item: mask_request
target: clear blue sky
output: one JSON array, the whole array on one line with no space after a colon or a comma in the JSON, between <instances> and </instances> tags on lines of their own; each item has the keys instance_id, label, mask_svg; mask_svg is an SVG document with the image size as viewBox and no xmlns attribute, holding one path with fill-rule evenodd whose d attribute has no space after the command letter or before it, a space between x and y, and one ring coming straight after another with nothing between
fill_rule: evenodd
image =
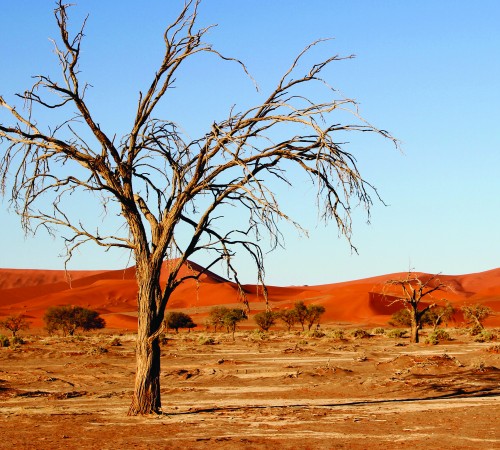
<instances>
[{"instance_id":1,"label":"clear blue sky","mask_svg":"<svg viewBox=\"0 0 500 450\"><path fill-rule=\"evenodd\" d=\"M267 283L284 285L329 283L415 268L420 271L456 274L484 271L500 266L500 2L495 0L468 1L454 0L387 1L293 0L254 1L204 0L200 10L200 25L219 24L207 38L224 54L242 59L261 88L261 98L237 68L206 57L194 61L180 76L171 111L165 106L165 115L174 114L190 133L204 132L214 120L223 117L232 104L244 106L264 97L299 51L316 38L335 37L312 54L310 61L333 54L356 54L356 59L336 64L325 74L330 84L359 101L362 115L375 125L388 130L402 141L403 155L383 140L353 141L351 150L357 156L361 172L373 183L388 206L375 202L369 226L361 210L355 217L353 240L360 254L352 254L346 241L339 238L334 224L325 227L318 219L308 188L285 193L284 206L310 230L309 239L284 226L286 248L267 255ZM81 64L82 78L94 85L88 97L104 130L111 134L125 132L132 119L139 88L144 90L162 54L162 31L181 6L182 1L111 1L82 0L70 11L72 23L78 23L86 12L90 14ZM58 36L52 14L53 1L14 1L3 1L0 22L0 92L8 101L31 85L30 75L59 72L49 38ZM9 212L6 199L0 207L0 267L63 269L63 242L59 239L53 240L44 233L24 239L17 216ZM128 254L106 253L90 245L69 264L72 269L121 268L128 264ZM243 259L240 273L244 282L255 283L255 273Z\"/></svg>"}]
</instances>

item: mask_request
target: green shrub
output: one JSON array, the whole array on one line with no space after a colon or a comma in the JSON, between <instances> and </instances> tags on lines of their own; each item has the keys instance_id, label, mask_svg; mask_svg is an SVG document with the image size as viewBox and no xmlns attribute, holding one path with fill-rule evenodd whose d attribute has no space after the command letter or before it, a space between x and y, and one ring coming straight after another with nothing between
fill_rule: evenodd
<instances>
[{"instance_id":1,"label":"green shrub","mask_svg":"<svg viewBox=\"0 0 500 450\"><path fill-rule=\"evenodd\" d=\"M392 314L391 318L388 323L392 326L397 326L410 327L411 325L411 316L410 311L405 308L402 308L402 309Z\"/></svg>"},{"instance_id":2,"label":"green shrub","mask_svg":"<svg viewBox=\"0 0 500 450\"><path fill-rule=\"evenodd\" d=\"M426 344L436 345L441 341L447 341L451 340L451 338L449 334L446 330L442 329L438 329L429 335L425 341Z\"/></svg>"},{"instance_id":3,"label":"green shrub","mask_svg":"<svg viewBox=\"0 0 500 450\"><path fill-rule=\"evenodd\" d=\"M465 305L460 308L462 312L466 323L472 325L471 335L472 331L476 331L474 335L479 334L484 327L483 323L487 318L493 314L492 309L488 307L481 304L477 304L473 305Z\"/></svg>"},{"instance_id":4,"label":"green shrub","mask_svg":"<svg viewBox=\"0 0 500 450\"><path fill-rule=\"evenodd\" d=\"M387 336L390 338L405 338L407 333L407 330L396 329L392 329L387 332Z\"/></svg>"},{"instance_id":5,"label":"green shrub","mask_svg":"<svg viewBox=\"0 0 500 450\"><path fill-rule=\"evenodd\" d=\"M9 337L3 336L5 335L0 335L0 347L6 347L10 346L10 342L8 338Z\"/></svg>"},{"instance_id":6,"label":"green shrub","mask_svg":"<svg viewBox=\"0 0 500 450\"><path fill-rule=\"evenodd\" d=\"M362 329L356 329L351 332L351 336L355 338L356 339L361 339L368 338L371 336L366 330Z\"/></svg>"},{"instance_id":7,"label":"green shrub","mask_svg":"<svg viewBox=\"0 0 500 450\"><path fill-rule=\"evenodd\" d=\"M269 311L263 311L256 314L253 318L256 323L260 329L260 330L264 331L268 331L271 327L275 325L278 316L275 312Z\"/></svg>"},{"instance_id":8,"label":"green shrub","mask_svg":"<svg viewBox=\"0 0 500 450\"><path fill-rule=\"evenodd\" d=\"M294 308L295 314L297 321L301 324L303 332L306 325L308 330L311 330L314 324L319 324L321 316L326 312L325 308L320 305L305 305L304 301L300 300L295 303Z\"/></svg>"},{"instance_id":9,"label":"green shrub","mask_svg":"<svg viewBox=\"0 0 500 450\"><path fill-rule=\"evenodd\" d=\"M476 335L474 341L477 342L489 342L493 340L495 340L496 337L494 333L488 330L484 329L480 332L480 333Z\"/></svg>"},{"instance_id":10,"label":"green shrub","mask_svg":"<svg viewBox=\"0 0 500 450\"><path fill-rule=\"evenodd\" d=\"M451 340L451 336L450 335L446 330L442 329L437 329L431 334L434 335L435 335L438 340L441 341L449 341Z\"/></svg>"},{"instance_id":11,"label":"green shrub","mask_svg":"<svg viewBox=\"0 0 500 450\"><path fill-rule=\"evenodd\" d=\"M475 325L469 329L469 334L472 336L476 336L482 333L483 329L484 328L478 325Z\"/></svg>"},{"instance_id":12,"label":"green shrub","mask_svg":"<svg viewBox=\"0 0 500 450\"><path fill-rule=\"evenodd\" d=\"M432 345L436 345L440 342L439 341L437 337L433 332L432 334L428 336L425 340L425 343L428 344Z\"/></svg>"},{"instance_id":13,"label":"green shrub","mask_svg":"<svg viewBox=\"0 0 500 450\"><path fill-rule=\"evenodd\" d=\"M340 329L334 329L329 332L329 337L330 337L336 340L342 341L346 340L346 338L344 330Z\"/></svg>"},{"instance_id":14,"label":"green shrub","mask_svg":"<svg viewBox=\"0 0 500 450\"><path fill-rule=\"evenodd\" d=\"M22 338L18 336L14 336L11 340L11 344L14 345L21 345L25 343L25 342Z\"/></svg>"},{"instance_id":15,"label":"green shrub","mask_svg":"<svg viewBox=\"0 0 500 450\"><path fill-rule=\"evenodd\" d=\"M186 328L189 330L196 327L196 325L188 314L181 312L177 312L176 311L167 313L164 320L167 331L172 328L177 334L180 328Z\"/></svg>"},{"instance_id":16,"label":"green shrub","mask_svg":"<svg viewBox=\"0 0 500 450\"><path fill-rule=\"evenodd\" d=\"M380 327L379 328L375 328L372 332L372 334L379 335L384 335L385 333L385 329Z\"/></svg>"},{"instance_id":17,"label":"green shrub","mask_svg":"<svg viewBox=\"0 0 500 450\"><path fill-rule=\"evenodd\" d=\"M63 336L73 336L76 330L79 328L83 331L101 329L105 327L105 322L103 318L101 318L98 312L78 306L56 306L48 308L44 316L47 331L51 334L59 330L62 331Z\"/></svg>"},{"instance_id":18,"label":"green shrub","mask_svg":"<svg viewBox=\"0 0 500 450\"><path fill-rule=\"evenodd\" d=\"M253 330L249 337L252 341L261 340L265 340L269 339L269 334L259 329L255 329L257 330Z\"/></svg>"},{"instance_id":19,"label":"green shrub","mask_svg":"<svg viewBox=\"0 0 500 450\"><path fill-rule=\"evenodd\" d=\"M215 345L216 343L216 342L213 337L210 337L202 336L198 339L198 343L201 345Z\"/></svg>"},{"instance_id":20,"label":"green shrub","mask_svg":"<svg viewBox=\"0 0 500 450\"><path fill-rule=\"evenodd\" d=\"M115 337L111 340L110 345L111 346L122 346L122 343L120 339L121 338Z\"/></svg>"},{"instance_id":21,"label":"green shrub","mask_svg":"<svg viewBox=\"0 0 500 450\"><path fill-rule=\"evenodd\" d=\"M304 334L308 337L317 338L321 338L325 336L325 333L322 331L318 329L314 329L316 330L309 331Z\"/></svg>"}]
</instances>

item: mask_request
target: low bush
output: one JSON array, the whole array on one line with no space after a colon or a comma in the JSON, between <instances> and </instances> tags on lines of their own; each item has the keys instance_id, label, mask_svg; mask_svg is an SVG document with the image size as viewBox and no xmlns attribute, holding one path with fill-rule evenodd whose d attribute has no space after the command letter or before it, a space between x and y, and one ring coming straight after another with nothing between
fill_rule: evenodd
<instances>
[{"instance_id":1,"label":"low bush","mask_svg":"<svg viewBox=\"0 0 500 450\"><path fill-rule=\"evenodd\" d=\"M253 318L257 325L258 325L259 329L265 332L269 331L270 328L275 325L278 315L277 313L270 311L262 311L257 313Z\"/></svg>"},{"instance_id":2,"label":"low bush","mask_svg":"<svg viewBox=\"0 0 500 450\"><path fill-rule=\"evenodd\" d=\"M210 337L202 336L198 339L198 343L201 345L215 345L216 343L216 342L213 337Z\"/></svg>"},{"instance_id":3,"label":"low bush","mask_svg":"<svg viewBox=\"0 0 500 450\"><path fill-rule=\"evenodd\" d=\"M308 337L317 338L322 338L326 335L325 334L323 331L316 329L315 330L309 331L304 334Z\"/></svg>"},{"instance_id":4,"label":"low bush","mask_svg":"<svg viewBox=\"0 0 500 450\"><path fill-rule=\"evenodd\" d=\"M484 329L482 331L475 336L474 341L477 342L488 342L492 341L496 339L496 335L492 332L488 330Z\"/></svg>"},{"instance_id":5,"label":"low bush","mask_svg":"<svg viewBox=\"0 0 500 450\"><path fill-rule=\"evenodd\" d=\"M452 340L450 335L446 330L442 329L437 329L437 330L432 333L432 334L436 335L437 339L440 341L448 341Z\"/></svg>"},{"instance_id":6,"label":"low bush","mask_svg":"<svg viewBox=\"0 0 500 450\"><path fill-rule=\"evenodd\" d=\"M22 338L18 336L14 336L11 340L11 344L14 345L21 345L25 343L25 342Z\"/></svg>"},{"instance_id":7,"label":"low bush","mask_svg":"<svg viewBox=\"0 0 500 450\"><path fill-rule=\"evenodd\" d=\"M95 356L103 354L108 353L108 351L105 347L99 346L98 345L96 346L91 347L87 350L87 354L89 355L93 355Z\"/></svg>"},{"instance_id":8,"label":"low bush","mask_svg":"<svg viewBox=\"0 0 500 450\"><path fill-rule=\"evenodd\" d=\"M470 328L469 329L469 334L472 336L476 336L482 333L483 329L481 326L477 325L474 326Z\"/></svg>"},{"instance_id":9,"label":"low bush","mask_svg":"<svg viewBox=\"0 0 500 450\"><path fill-rule=\"evenodd\" d=\"M329 332L329 337L335 340L343 341L347 339L346 338L344 330L340 329L334 329Z\"/></svg>"},{"instance_id":10,"label":"low bush","mask_svg":"<svg viewBox=\"0 0 500 450\"><path fill-rule=\"evenodd\" d=\"M379 328L375 328L372 332L372 334L379 335L384 335L385 333L385 329L380 327Z\"/></svg>"},{"instance_id":11,"label":"low bush","mask_svg":"<svg viewBox=\"0 0 500 450\"><path fill-rule=\"evenodd\" d=\"M254 341L259 340L265 340L269 339L269 334L259 329L256 330L253 330L249 336L250 340Z\"/></svg>"},{"instance_id":12,"label":"low bush","mask_svg":"<svg viewBox=\"0 0 500 450\"><path fill-rule=\"evenodd\" d=\"M3 336L5 335L0 335L0 347L6 347L10 346L10 342L8 338L9 337Z\"/></svg>"},{"instance_id":13,"label":"low bush","mask_svg":"<svg viewBox=\"0 0 500 450\"><path fill-rule=\"evenodd\" d=\"M428 336L425 340L425 343L428 344L432 345L436 345L440 342L439 341L437 337L433 332L432 334Z\"/></svg>"},{"instance_id":14,"label":"low bush","mask_svg":"<svg viewBox=\"0 0 500 450\"><path fill-rule=\"evenodd\" d=\"M484 350L489 353L499 354L500 352L500 345L496 344L496 345L489 346L489 347Z\"/></svg>"},{"instance_id":15,"label":"low bush","mask_svg":"<svg viewBox=\"0 0 500 450\"><path fill-rule=\"evenodd\" d=\"M391 329L393 330L390 330L386 333L389 338L405 338L407 333L407 330L395 329Z\"/></svg>"},{"instance_id":16,"label":"low bush","mask_svg":"<svg viewBox=\"0 0 500 450\"><path fill-rule=\"evenodd\" d=\"M442 329L437 329L429 335L425 341L425 343L433 345L437 345L439 342L444 341L448 341L452 340L450 335L446 330Z\"/></svg>"},{"instance_id":17,"label":"low bush","mask_svg":"<svg viewBox=\"0 0 500 450\"><path fill-rule=\"evenodd\" d=\"M121 338L115 337L111 340L110 345L111 346L122 346L122 343L120 339Z\"/></svg>"},{"instance_id":18,"label":"low bush","mask_svg":"<svg viewBox=\"0 0 500 450\"><path fill-rule=\"evenodd\" d=\"M351 336L356 339L360 339L369 338L371 335L366 330L362 329L356 329L351 332Z\"/></svg>"}]
</instances>

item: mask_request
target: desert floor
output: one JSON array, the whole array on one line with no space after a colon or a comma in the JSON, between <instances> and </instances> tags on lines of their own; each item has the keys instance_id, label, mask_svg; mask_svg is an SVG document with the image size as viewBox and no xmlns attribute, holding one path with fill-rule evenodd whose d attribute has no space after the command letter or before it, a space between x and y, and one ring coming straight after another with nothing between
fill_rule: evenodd
<instances>
[{"instance_id":1,"label":"desert floor","mask_svg":"<svg viewBox=\"0 0 500 450\"><path fill-rule=\"evenodd\" d=\"M235 342L228 333L171 333L162 349L162 396L164 415L151 417L127 417L127 410L131 398L134 375L134 334L92 334L68 338L24 335L25 345L0 348L0 449L7 449L133 449L245 448L288 449L391 449L395 448L486 449L500 448L500 357L497 343L476 343L462 330L452 331L453 340L435 345L409 344L407 339L396 339L381 335L356 340L346 329L347 340L339 340L326 328L326 336L319 338L300 333L272 332L264 334L251 331L236 333Z\"/></svg>"}]
</instances>

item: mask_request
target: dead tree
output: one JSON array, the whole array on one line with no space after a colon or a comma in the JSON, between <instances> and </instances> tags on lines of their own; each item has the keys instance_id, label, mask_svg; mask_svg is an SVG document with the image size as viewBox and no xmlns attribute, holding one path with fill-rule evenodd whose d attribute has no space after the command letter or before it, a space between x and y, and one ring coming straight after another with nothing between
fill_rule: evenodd
<instances>
[{"instance_id":1,"label":"dead tree","mask_svg":"<svg viewBox=\"0 0 500 450\"><path fill-rule=\"evenodd\" d=\"M134 122L128 133L120 139L100 126L84 97L89 85L81 81L79 65L84 26L73 37L68 28L68 6L59 1L55 14L60 36L54 47L62 73L61 79L39 74L33 87L18 96L24 104L25 111L0 97L0 104L10 121L0 124L1 156L0 171L4 196L7 189L26 232L45 228L55 233L64 228L68 234L65 238L68 260L79 246L90 241L105 249L118 248L130 250L135 260L138 295L137 372L130 414L160 413L161 409L159 338L169 298L186 277L197 278L203 273L179 276L180 267L199 251L210 252L214 257L207 270L221 261L240 288L241 298L245 300L234 262L236 252L248 253L254 261L259 282L264 286L264 268L260 237L267 233L273 248L283 244L279 226L285 221L302 228L281 209L275 194L277 183L298 184L301 172L316 185L323 219L334 221L351 246L351 213L353 205L362 204L369 213L376 190L359 173L354 156L346 151L343 144L346 132L373 132L398 144L390 134L369 124L358 115L356 101L340 97L320 76L324 68L346 57L330 56L301 74L299 70L304 55L321 41L314 42L302 51L277 83L275 89L256 106L239 112L232 108L225 119L211 124L205 135L190 140L175 123L155 116L158 104L169 96L181 66L200 52L238 64L247 73L245 65L238 60L224 56L203 40L210 27L198 28L196 23L199 0L186 1L178 17L164 32L165 53L146 90L139 92ZM119 232L103 233L67 207L70 196L80 192L87 194L88 201L96 201L96 211L115 212L124 224ZM248 219L246 227L223 229L220 219L225 207L237 207ZM327 95L324 102L312 101L305 97L301 88L314 83L319 83ZM44 109L65 111L66 121L43 126ZM351 113L353 124L343 124L333 118L338 111ZM160 285L160 272L166 259L170 273L165 285ZM181 227L190 229L189 239L180 241L178 231Z\"/></svg>"},{"instance_id":2,"label":"dead tree","mask_svg":"<svg viewBox=\"0 0 500 450\"><path fill-rule=\"evenodd\" d=\"M419 343L419 330L422 325L422 320L427 312L436 306L432 293L439 291L446 291L450 289L448 285L440 281L437 275L419 275L410 271L404 278L387 280L384 289L384 295L390 298L391 304L400 303L410 312L410 322L411 334L410 339L412 343ZM426 296L428 301L432 301L424 307L421 302Z\"/></svg>"}]
</instances>

